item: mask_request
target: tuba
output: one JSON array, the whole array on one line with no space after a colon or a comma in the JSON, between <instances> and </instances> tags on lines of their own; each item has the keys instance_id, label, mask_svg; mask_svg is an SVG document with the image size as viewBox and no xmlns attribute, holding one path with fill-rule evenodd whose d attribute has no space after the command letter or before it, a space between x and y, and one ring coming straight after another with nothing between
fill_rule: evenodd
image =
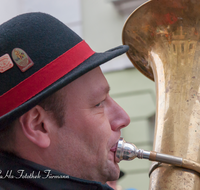
<instances>
[{"instance_id":1,"label":"tuba","mask_svg":"<svg viewBox=\"0 0 200 190\"><path fill-rule=\"evenodd\" d=\"M129 45L130 48L127 55L135 67L148 78L155 81L157 98L156 115L156 122L154 138L153 151L171 156L182 158L191 162L192 167L182 167L182 165L152 162L150 177L150 181L149 190L200 190L200 173L195 170L195 165L199 165L200 161L200 0L152 0L147 2L133 12L129 17L124 25L122 37L124 44Z\"/></svg>"}]
</instances>

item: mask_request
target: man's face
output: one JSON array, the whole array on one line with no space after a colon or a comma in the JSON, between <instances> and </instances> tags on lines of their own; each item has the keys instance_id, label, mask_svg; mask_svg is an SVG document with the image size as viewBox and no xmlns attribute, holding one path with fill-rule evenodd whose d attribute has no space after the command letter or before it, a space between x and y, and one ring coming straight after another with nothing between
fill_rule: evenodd
<instances>
[{"instance_id":1,"label":"man's face","mask_svg":"<svg viewBox=\"0 0 200 190\"><path fill-rule=\"evenodd\" d=\"M109 86L99 67L80 77L62 89L62 94L66 94L64 101L65 107L65 114L64 119L65 123L64 126L56 128L56 133L54 133L54 142L56 142L53 146L55 150L57 166L54 166L60 170L60 171L73 176L85 179L99 181L104 183L108 180L116 180L119 175L119 168L114 159L115 155L116 145L121 134L120 129L128 125L130 121L130 119L124 111L109 95Z\"/></svg>"}]
</instances>

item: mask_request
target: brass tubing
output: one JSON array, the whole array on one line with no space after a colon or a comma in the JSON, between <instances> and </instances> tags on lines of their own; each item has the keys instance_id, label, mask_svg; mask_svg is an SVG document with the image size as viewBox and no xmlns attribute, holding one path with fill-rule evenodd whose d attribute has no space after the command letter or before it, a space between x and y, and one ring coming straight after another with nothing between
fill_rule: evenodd
<instances>
[{"instance_id":1,"label":"brass tubing","mask_svg":"<svg viewBox=\"0 0 200 190\"><path fill-rule=\"evenodd\" d=\"M183 158L165 154L154 152L156 151L145 151L142 149L138 149L134 144L126 142L122 137L121 137L118 142L117 150L115 155L115 159L118 163L119 162L122 160L132 160L136 158L136 157L140 159L149 159L150 161L154 161L162 163L170 164L176 166L192 170L198 172L200 175L200 164L194 161L186 159L183 159Z\"/></svg>"},{"instance_id":2,"label":"brass tubing","mask_svg":"<svg viewBox=\"0 0 200 190\"><path fill-rule=\"evenodd\" d=\"M153 151L161 154L165 154L179 157L185 159L182 166L191 168L193 170L198 170L200 161L200 145L199 141L200 137L200 0L150 0L132 13L126 21L122 34L123 44L130 46L127 55L136 68L149 78L155 81L156 91L156 118ZM162 164L162 166L155 169L151 174L149 189L152 190L200 190L200 175L196 172L187 171L182 168L166 164Z\"/></svg>"},{"instance_id":3,"label":"brass tubing","mask_svg":"<svg viewBox=\"0 0 200 190\"><path fill-rule=\"evenodd\" d=\"M183 160L182 158L170 155L158 153L156 153L156 155L154 159L150 159L148 160L155 161L165 163L174 165L176 166L180 166L181 168L182 164L182 160ZM151 153L150 151L150 156L152 152L153 152L153 155L155 155L155 153L153 150Z\"/></svg>"},{"instance_id":4,"label":"brass tubing","mask_svg":"<svg viewBox=\"0 0 200 190\"><path fill-rule=\"evenodd\" d=\"M200 173L200 164L191 160L185 159L183 159L182 163L182 167L193 170L199 173Z\"/></svg>"}]
</instances>

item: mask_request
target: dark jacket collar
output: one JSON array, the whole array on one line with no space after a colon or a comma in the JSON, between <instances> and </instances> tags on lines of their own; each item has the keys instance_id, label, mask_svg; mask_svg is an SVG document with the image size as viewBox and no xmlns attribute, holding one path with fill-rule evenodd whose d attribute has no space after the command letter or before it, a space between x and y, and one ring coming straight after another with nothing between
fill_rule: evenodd
<instances>
[{"instance_id":1,"label":"dark jacket collar","mask_svg":"<svg viewBox=\"0 0 200 190\"><path fill-rule=\"evenodd\" d=\"M33 190L74 190L113 190L111 188L98 182L85 180L69 176L52 169L46 167L24 159L18 157L14 155L9 153L1 152L0 155L0 190L4 189L23 190L28 190L26 189Z\"/></svg>"}]
</instances>

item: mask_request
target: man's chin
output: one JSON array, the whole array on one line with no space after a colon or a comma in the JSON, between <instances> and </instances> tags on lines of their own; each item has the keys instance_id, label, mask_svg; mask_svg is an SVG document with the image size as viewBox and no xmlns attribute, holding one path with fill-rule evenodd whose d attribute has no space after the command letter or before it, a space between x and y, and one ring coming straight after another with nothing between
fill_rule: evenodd
<instances>
[{"instance_id":1,"label":"man's chin","mask_svg":"<svg viewBox=\"0 0 200 190\"><path fill-rule=\"evenodd\" d=\"M116 163L112 163L113 165L110 169L110 176L107 178L110 178L106 181L113 181L118 179L120 174L120 170L118 164Z\"/></svg>"}]
</instances>

